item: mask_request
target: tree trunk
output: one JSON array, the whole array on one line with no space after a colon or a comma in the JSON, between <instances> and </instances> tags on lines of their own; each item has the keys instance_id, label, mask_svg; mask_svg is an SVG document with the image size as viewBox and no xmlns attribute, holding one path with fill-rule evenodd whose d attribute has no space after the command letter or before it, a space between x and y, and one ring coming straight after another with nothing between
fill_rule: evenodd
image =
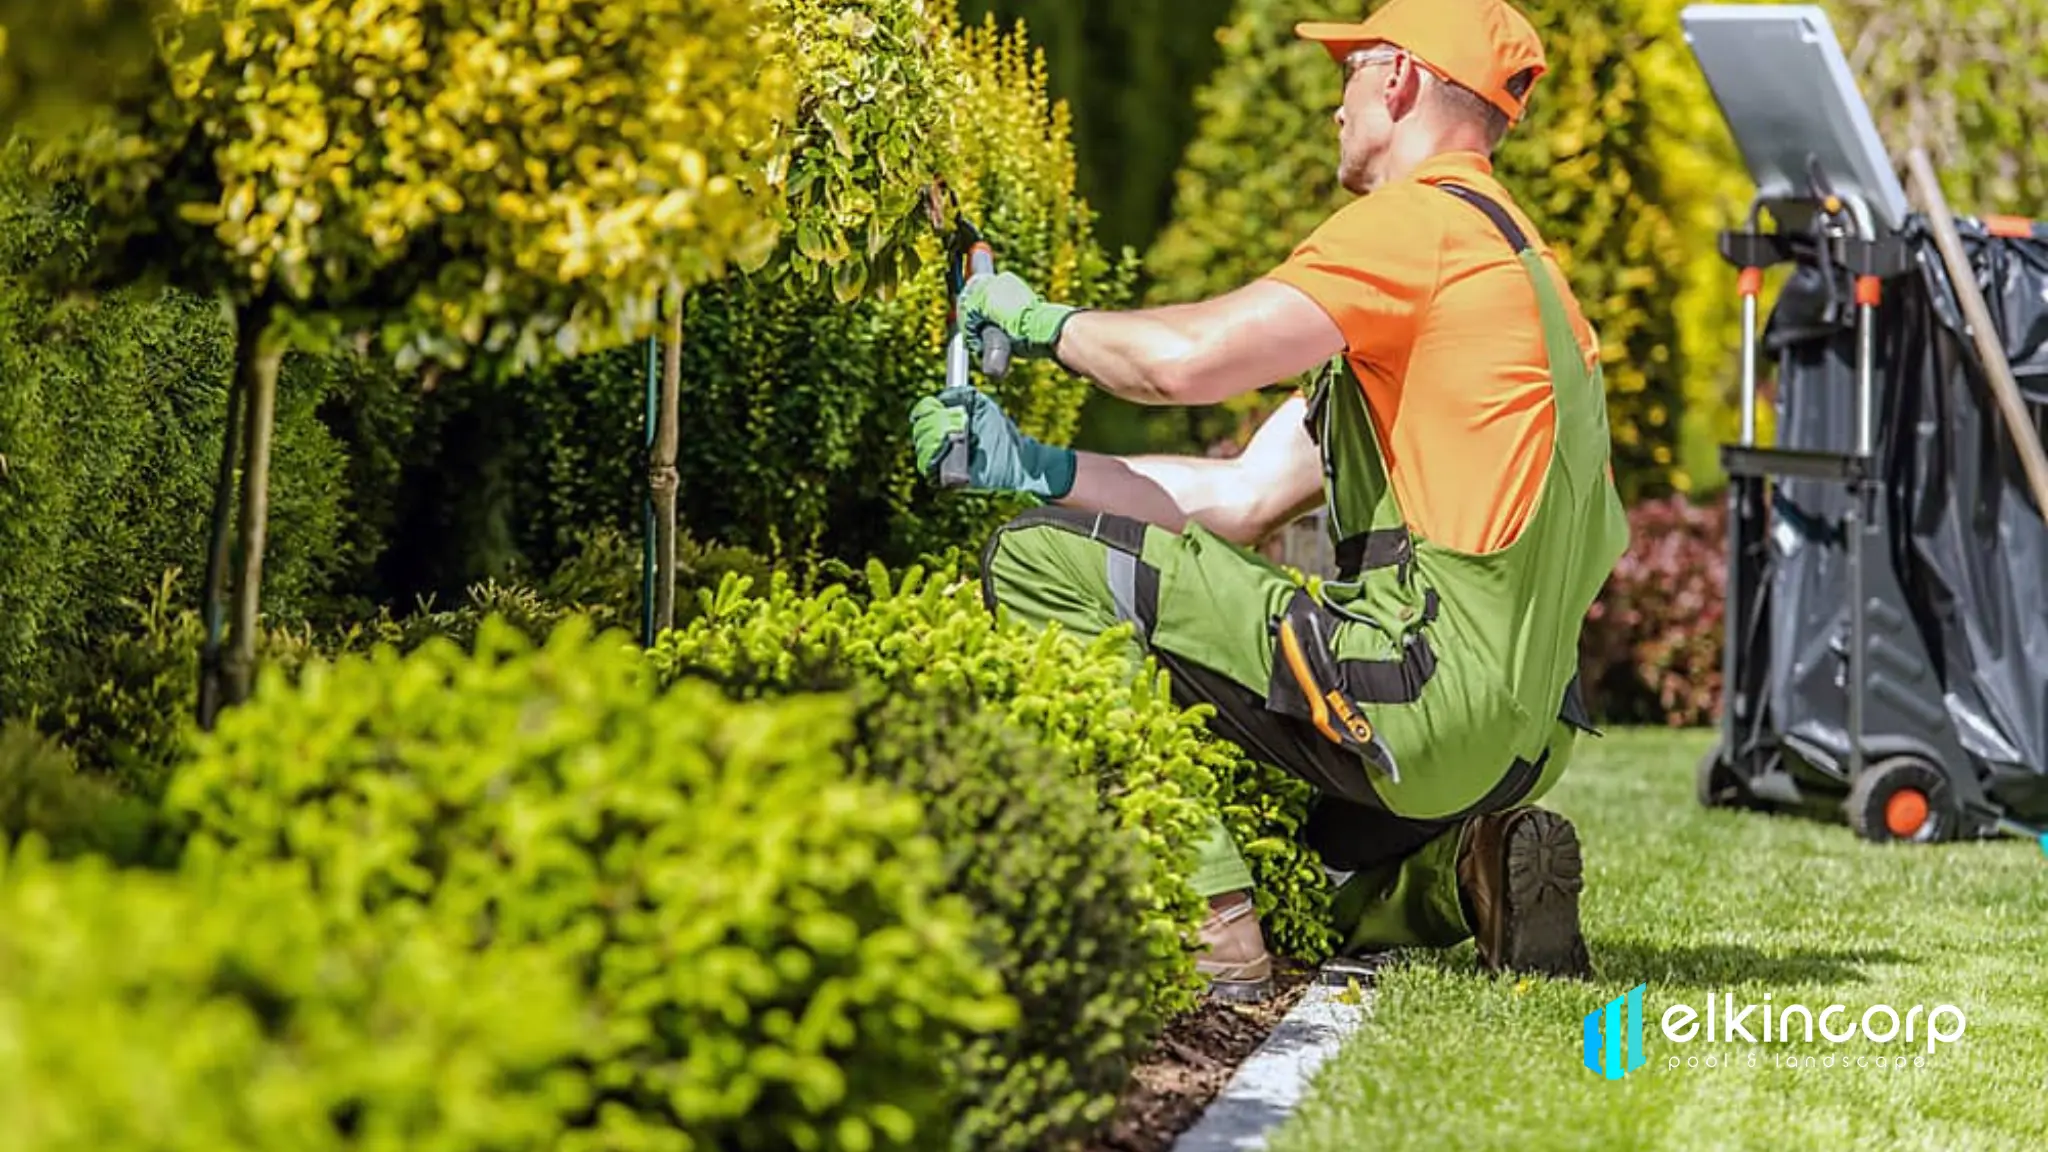
<instances>
[{"instance_id":1,"label":"tree trunk","mask_svg":"<svg viewBox=\"0 0 2048 1152\"><path fill-rule=\"evenodd\" d=\"M237 347L237 368L229 382L221 452L215 487L202 604L205 633L201 655L197 721L203 731L212 731L223 698L222 667L222 621L225 584L230 563L230 529L233 516L236 469L243 435L241 408L243 396L243 374L239 367L245 356L240 344L255 337L236 322L233 310L228 308L229 323L235 327Z\"/></svg>"},{"instance_id":2,"label":"tree trunk","mask_svg":"<svg viewBox=\"0 0 2048 1152\"><path fill-rule=\"evenodd\" d=\"M657 430L650 469L650 484L655 507L656 574L654 628L656 635L673 627L676 580L676 546L679 475L675 464L679 447L679 406L683 302L679 289L669 293L667 335L665 342L657 421Z\"/></svg>"},{"instance_id":3,"label":"tree trunk","mask_svg":"<svg viewBox=\"0 0 2048 1152\"><path fill-rule=\"evenodd\" d=\"M247 398L246 443L247 460L242 479L241 547L235 592L233 627L226 662L228 704L239 705L249 698L254 677L261 581L267 532L268 484L277 381L284 350L263 343L263 324L244 318L255 330L237 343L238 369Z\"/></svg>"}]
</instances>

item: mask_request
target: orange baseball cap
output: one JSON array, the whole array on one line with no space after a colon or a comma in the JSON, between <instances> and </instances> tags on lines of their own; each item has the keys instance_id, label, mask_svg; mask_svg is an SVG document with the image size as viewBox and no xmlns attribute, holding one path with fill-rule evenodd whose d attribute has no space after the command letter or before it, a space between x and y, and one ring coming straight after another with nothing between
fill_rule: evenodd
<instances>
[{"instance_id":1,"label":"orange baseball cap","mask_svg":"<svg viewBox=\"0 0 2048 1152\"><path fill-rule=\"evenodd\" d=\"M1518 123L1525 110L1529 88L1548 69L1543 47L1534 27L1522 13L1503 0L1388 0L1361 23L1302 23L1295 26L1298 37L1320 42L1339 63L1355 49L1384 43L1405 49L1438 76L1476 92ZM1511 82L1525 70L1531 73L1519 86Z\"/></svg>"}]
</instances>

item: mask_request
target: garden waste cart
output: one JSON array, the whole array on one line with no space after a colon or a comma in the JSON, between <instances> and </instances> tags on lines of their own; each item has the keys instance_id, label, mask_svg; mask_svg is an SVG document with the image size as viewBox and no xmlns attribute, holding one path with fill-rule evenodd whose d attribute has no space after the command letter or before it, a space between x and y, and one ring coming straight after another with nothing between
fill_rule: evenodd
<instances>
[{"instance_id":1,"label":"garden waste cart","mask_svg":"<svg viewBox=\"0 0 2048 1152\"><path fill-rule=\"evenodd\" d=\"M2048 517L2021 463L2035 452L2048 402L2048 228L2015 218L1962 218L1911 208L1823 12L1814 6L1696 5L1682 14L1687 37L1758 188L1747 222L1721 235L1721 255L1736 269L1743 311L1740 441L1723 447L1730 513L1720 740L1697 768L1700 802L1844 820L1869 840L1927 842L2010 834L2038 837L2048 822ZM1759 299L1767 272L1784 280L1759 331ZM1986 304L1995 340L1983 340L1967 318ZM1768 446L1757 426L1764 415L1776 426Z\"/></svg>"}]
</instances>

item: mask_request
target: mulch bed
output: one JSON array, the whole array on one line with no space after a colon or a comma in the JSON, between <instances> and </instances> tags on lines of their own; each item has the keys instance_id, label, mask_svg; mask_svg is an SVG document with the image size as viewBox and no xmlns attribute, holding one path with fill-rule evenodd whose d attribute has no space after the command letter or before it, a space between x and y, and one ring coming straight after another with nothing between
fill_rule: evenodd
<instances>
[{"instance_id":1,"label":"mulch bed","mask_svg":"<svg viewBox=\"0 0 2048 1152\"><path fill-rule=\"evenodd\" d=\"M1195 1124L1242 1063L1252 1055L1299 1000L1315 977L1315 968L1276 961L1274 994L1262 1003L1240 1004L1211 1000L1168 1025L1145 1060L1136 1069L1113 1114L1084 1152L1169 1152L1176 1139Z\"/></svg>"}]
</instances>

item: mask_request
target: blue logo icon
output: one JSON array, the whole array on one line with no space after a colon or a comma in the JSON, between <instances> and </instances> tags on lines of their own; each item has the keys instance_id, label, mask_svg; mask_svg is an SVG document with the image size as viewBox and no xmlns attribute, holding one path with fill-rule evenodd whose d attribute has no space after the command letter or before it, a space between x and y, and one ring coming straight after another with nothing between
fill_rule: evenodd
<instances>
[{"instance_id":1,"label":"blue logo icon","mask_svg":"<svg viewBox=\"0 0 2048 1152\"><path fill-rule=\"evenodd\" d=\"M1624 995L1606 1003L1603 1008L1587 1014L1584 1019L1584 1062L1586 1067L1610 1080L1617 1080L1645 1063L1642 1022L1642 1002L1646 985L1638 984ZM1626 1011L1626 1032L1622 1031L1624 1007Z\"/></svg>"}]
</instances>

